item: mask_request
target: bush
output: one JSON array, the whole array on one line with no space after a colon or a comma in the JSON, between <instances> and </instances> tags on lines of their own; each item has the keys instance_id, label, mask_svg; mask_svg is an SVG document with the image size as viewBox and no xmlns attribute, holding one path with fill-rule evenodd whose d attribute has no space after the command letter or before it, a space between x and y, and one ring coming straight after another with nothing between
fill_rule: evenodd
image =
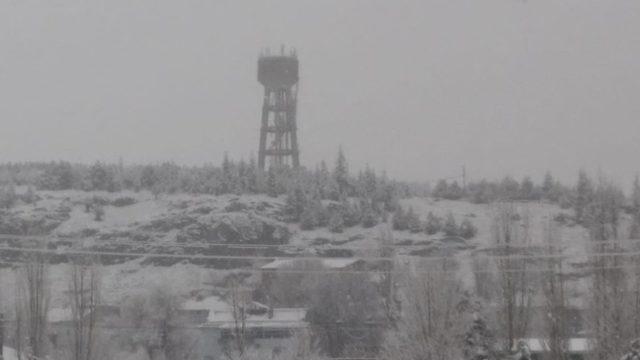
<instances>
[{"instance_id":1,"label":"bush","mask_svg":"<svg viewBox=\"0 0 640 360\"><path fill-rule=\"evenodd\" d=\"M14 205L18 198L16 194L15 189L13 186L9 185L4 187L0 190L0 208L8 209L12 207Z\"/></svg>"},{"instance_id":2,"label":"bush","mask_svg":"<svg viewBox=\"0 0 640 360\"><path fill-rule=\"evenodd\" d=\"M446 218L443 228L444 233L448 236L458 236L458 233L459 229L457 225L454 217L452 213L449 213Z\"/></svg>"},{"instance_id":3,"label":"bush","mask_svg":"<svg viewBox=\"0 0 640 360\"><path fill-rule=\"evenodd\" d=\"M131 197L122 197L115 199L112 203L113 206L118 207L123 207L132 205L136 203L137 202L136 199L135 199Z\"/></svg>"},{"instance_id":4,"label":"bush","mask_svg":"<svg viewBox=\"0 0 640 360\"><path fill-rule=\"evenodd\" d=\"M477 233L477 229L473 223L468 219L464 219L460 225L459 232L459 236L460 236L466 239L470 239L474 237Z\"/></svg>"},{"instance_id":5,"label":"bush","mask_svg":"<svg viewBox=\"0 0 640 360\"><path fill-rule=\"evenodd\" d=\"M97 221L102 221L104 218L105 213L104 208L102 205L98 204L94 204L92 207L92 209L94 216L94 220Z\"/></svg>"},{"instance_id":6,"label":"bush","mask_svg":"<svg viewBox=\"0 0 640 360\"><path fill-rule=\"evenodd\" d=\"M328 227L331 232L336 233L342 233L344 229L344 222L342 213L339 211L333 211L329 219Z\"/></svg>"}]
</instances>

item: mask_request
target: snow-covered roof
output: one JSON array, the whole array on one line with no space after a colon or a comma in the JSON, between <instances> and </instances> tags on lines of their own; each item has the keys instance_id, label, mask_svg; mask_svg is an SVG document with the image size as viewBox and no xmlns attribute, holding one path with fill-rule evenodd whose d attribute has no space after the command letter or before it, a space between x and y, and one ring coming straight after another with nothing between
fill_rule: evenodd
<instances>
[{"instance_id":1,"label":"snow-covered roof","mask_svg":"<svg viewBox=\"0 0 640 360\"><path fill-rule=\"evenodd\" d=\"M53 323L58 322L64 322L73 321L73 314L71 309L69 308L54 308L49 310L47 315L48 321Z\"/></svg>"},{"instance_id":2,"label":"snow-covered roof","mask_svg":"<svg viewBox=\"0 0 640 360\"><path fill-rule=\"evenodd\" d=\"M304 320L306 316L307 310L303 308L274 308L270 317L269 312L261 314L247 314L244 322L245 328L303 328L308 326ZM210 312L207 323L203 326L208 327L215 327L223 329L233 328L236 323L231 309L226 311L218 311Z\"/></svg>"},{"instance_id":3,"label":"snow-covered roof","mask_svg":"<svg viewBox=\"0 0 640 360\"><path fill-rule=\"evenodd\" d=\"M3 360L18 360L17 352L16 350L12 348L7 346L3 346L2 351Z\"/></svg>"},{"instance_id":4,"label":"snow-covered roof","mask_svg":"<svg viewBox=\"0 0 640 360\"><path fill-rule=\"evenodd\" d=\"M321 260L322 266L326 268L333 269L342 269L352 265L360 261L360 259L352 258L326 258ZM266 270L270 270L281 269L293 266L295 259L277 259L261 267L261 269Z\"/></svg>"},{"instance_id":5,"label":"snow-covered roof","mask_svg":"<svg viewBox=\"0 0 640 360\"><path fill-rule=\"evenodd\" d=\"M199 310L218 311L222 311L230 309L230 305L223 300L217 296L211 296L200 300L194 300L192 299L185 302L181 307L185 310Z\"/></svg>"},{"instance_id":6,"label":"snow-covered roof","mask_svg":"<svg viewBox=\"0 0 640 360\"><path fill-rule=\"evenodd\" d=\"M567 342L567 351L571 353L583 353L588 351L591 349L590 340L586 338L570 338ZM548 340L537 338L526 338L522 339L527 345L530 351L536 353L549 351L550 349Z\"/></svg>"}]
</instances>

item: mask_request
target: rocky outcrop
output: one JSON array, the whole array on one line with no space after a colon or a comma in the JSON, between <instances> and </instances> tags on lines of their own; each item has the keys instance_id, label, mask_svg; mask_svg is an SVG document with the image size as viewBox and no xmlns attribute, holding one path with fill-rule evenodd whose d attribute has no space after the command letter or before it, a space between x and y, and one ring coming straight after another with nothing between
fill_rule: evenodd
<instances>
[{"instance_id":1,"label":"rocky outcrop","mask_svg":"<svg viewBox=\"0 0 640 360\"><path fill-rule=\"evenodd\" d=\"M280 222L272 219L248 213L238 212L228 213L214 214L202 216L195 222L187 226L180 230L177 236L178 242L206 242L240 244L244 243L259 244L284 244L288 243L291 234L286 224Z\"/></svg>"}]
</instances>

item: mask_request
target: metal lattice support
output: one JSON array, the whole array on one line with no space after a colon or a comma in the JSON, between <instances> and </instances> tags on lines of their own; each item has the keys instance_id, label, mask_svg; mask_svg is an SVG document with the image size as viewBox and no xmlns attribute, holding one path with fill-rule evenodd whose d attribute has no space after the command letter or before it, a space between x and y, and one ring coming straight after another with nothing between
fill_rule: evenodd
<instances>
[{"instance_id":1,"label":"metal lattice support","mask_svg":"<svg viewBox=\"0 0 640 360\"><path fill-rule=\"evenodd\" d=\"M264 97L261 123L258 164L260 168L264 170L268 159L271 165L290 165L294 167L299 167L299 151L297 137L296 115L297 105L298 61L294 51L286 56L283 49L280 55L271 55L267 53L261 55L258 61L258 80L264 87Z\"/></svg>"}]
</instances>

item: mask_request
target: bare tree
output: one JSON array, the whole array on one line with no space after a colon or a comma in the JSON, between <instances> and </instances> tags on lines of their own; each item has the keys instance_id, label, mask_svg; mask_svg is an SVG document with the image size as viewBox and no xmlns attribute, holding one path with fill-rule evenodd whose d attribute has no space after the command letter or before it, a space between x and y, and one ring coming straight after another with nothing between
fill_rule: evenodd
<instances>
[{"instance_id":1,"label":"bare tree","mask_svg":"<svg viewBox=\"0 0 640 360\"><path fill-rule=\"evenodd\" d=\"M229 298L231 306L233 321L233 340L234 348L227 350L227 356L232 358L231 354L235 354L240 358L244 357L248 341L246 329L247 308L250 300L247 296L247 292L242 290L241 285L241 281L235 277L231 277L229 284Z\"/></svg>"},{"instance_id":2,"label":"bare tree","mask_svg":"<svg viewBox=\"0 0 640 360\"><path fill-rule=\"evenodd\" d=\"M497 205L493 226L493 240L497 250L497 258L496 262L498 274L500 309L498 317L499 328L506 332L505 337L507 341L504 345L504 350L509 351L513 348L517 339L524 337L528 329L530 320L533 295L533 284L534 280L528 269L530 268L527 259L522 257L530 252L522 246L530 243L530 217L526 212L521 216L512 203L502 203Z\"/></svg>"},{"instance_id":3,"label":"bare tree","mask_svg":"<svg viewBox=\"0 0 640 360\"><path fill-rule=\"evenodd\" d=\"M548 340L549 354L550 359L563 360L568 358L567 349L567 343L570 335L568 327L569 317L567 311L568 305L566 284L565 277L563 273L563 267L562 258L558 255L562 255L561 242L561 235L557 228L551 223L546 226L545 243L545 254L549 255L545 260L545 265L543 274L541 279L542 291L545 300L544 307L544 331Z\"/></svg>"},{"instance_id":4,"label":"bare tree","mask_svg":"<svg viewBox=\"0 0 640 360\"><path fill-rule=\"evenodd\" d=\"M73 360L91 360L97 357L96 345L97 331L97 308L100 303L100 286L99 271L97 267L91 259L80 258L74 260L71 266L69 277L69 294L72 313L73 331L73 335L71 351Z\"/></svg>"},{"instance_id":5,"label":"bare tree","mask_svg":"<svg viewBox=\"0 0 640 360\"><path fill-rule=\"evenodd\" d=\"M48 278L48 265L46 256L41 253L34 253L28 259L16 272L16 340L17 346L24 352L32 356L39 357L44 357L46 352L45 339L48 310L49 309ZM22 339L27 339L23 343Z\"/></svg>"},{"instance_id":6,"label":"bare tree","mask_svg":"<svg viewBox=\"0 0 640 360\"><path fill-rule=\"evenodd\" d=\"M415 360L445 360L461 358L463 354L463 339L469 314L466 310L462 286L452 270L453 265L452 260L446 260L442 262L432 262L418 272L408 271L402 280L403 285L401 289L403 301L401 316L398 322L398 329L388 333L381 354L382 359Z\"/></svg>"},{"instance_id":7,"label":"bare tree","mask_svg":"<svg viewBox=\"0 0 640 360\"><path fill-rule=\"evenodd\" d=\"M385 316L387 320L390 324L394 324L398 315L399 307L399 301L397 301L395 293L395 280L393 275L394 263L394 249L393 245L394 239L392 230L388 226L384 226L380 231L378 238L378 257L385 259L381 265L383 270L380 285L380 293L382 294L382 298Z\"/></svg>"},{"instance_id":8,"label":"bare tree","mask_svg":"<svg viewBox=\"0 0 640 360\"><path fill-rule=\"evenodd\" d=\"M593 254L590 260L595 269L592 275L592 284L589 315L591 328L594 335L594 358L602 360L621 355L632 332L627 326L628 308L625 302L627 291L625 271L621 268L623 260L619 255L623 250L622 244L618 240L620 216L620 209L624 198L621 191L608 181L601 179L595 191L592 201L587 208L585 215L585 224L588 228Z\"/></svg>"},{"instance_id":9,"label":"bare tree","mask_svg":"<svg viewBox=\"0 0 640 360\"><path fill-rule=\"evenodd\" d=\"M130 300L126 307L127 318L131 323L131 332L123 332L126 341L130 342L134 345L141 346L146 350L148 358L152 360L192 360L195 355L194 351L196 343L194 335L190 333L188 329L178 315L179 301L178 297L165 287L157 287L150 294L138 296Z\"/></svg>"},{"instance_id":10,"label":"bare tree","mask_svg":"<svg viewBox=\"0 0 640 360\"><path fill-rule=\"evenodd\" d=\"M326 274L320 277L312 290L312 303L307 314L307 318L313 330L314 339L325 353L332 357L344 356L347 351L354 356L370 355L377 351L385 324L381 298L377 290L377 286L367 274L342 272Z\"/></svg>"}]
</instances>

